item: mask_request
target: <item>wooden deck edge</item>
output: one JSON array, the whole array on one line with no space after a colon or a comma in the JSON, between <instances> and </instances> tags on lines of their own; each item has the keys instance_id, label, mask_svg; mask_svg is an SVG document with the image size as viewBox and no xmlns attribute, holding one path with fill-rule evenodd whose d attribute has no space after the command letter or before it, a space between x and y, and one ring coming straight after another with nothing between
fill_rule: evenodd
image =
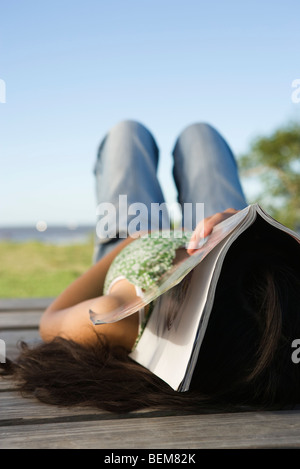
<instances>
[{"instance_id":1,"label":"wooden deck edge","mask_svg":"<svg viewBox=\"0 0 300 469\"><path fill-rule=\"evenodd\" d=\"M0 311L9 311L20 310L24 311L29 310L33 311L34 310L43 310L48 307L55 298L53 297L38 297L34 298L0 298Z\"/></svg>"}]
</instances>

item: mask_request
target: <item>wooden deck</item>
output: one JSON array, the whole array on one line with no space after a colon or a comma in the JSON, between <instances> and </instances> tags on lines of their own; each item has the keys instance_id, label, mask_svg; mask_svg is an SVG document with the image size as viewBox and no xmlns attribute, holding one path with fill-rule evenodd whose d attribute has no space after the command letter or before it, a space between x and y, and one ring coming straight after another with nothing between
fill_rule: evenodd
<instances>
[{"instance_id":1,"label":"wooden deck","mask_svg":"<svg viewBox=\"0 0 300 469\"><path fill-rule=\"evenodd\" d=\"M0 449L84 449L164 449L169 450L173 449L230 448L234 449L245 448L300 448L300 411L255 413L200 415L174 415L151 410L118 416L105 412L84 408L58 408L42 404L31 398L22 398L16 390L12 382L0 379ZM16 343L21 339L28 341L39 340L38 327L39 317L51 299L0 299L0 339L4 340L6 345L6 356L14 358L17 353Z\"/></svg>"}]
</instances>

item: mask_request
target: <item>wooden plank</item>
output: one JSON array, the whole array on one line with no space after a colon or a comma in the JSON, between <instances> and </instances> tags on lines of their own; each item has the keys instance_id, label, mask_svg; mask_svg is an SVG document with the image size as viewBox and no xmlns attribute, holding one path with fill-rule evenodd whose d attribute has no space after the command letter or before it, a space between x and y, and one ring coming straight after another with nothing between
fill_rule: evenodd
<instances>
[{"instance_id":1,"label":"wooden plank","mask_svg":"<svg viewBox=\"0 0 300 469\"><path fill-rule=\"evenodd\" d=\"M45 308L50 301L50 299L44 298L33 299L21 299L1 300L3 308L0 311L0 339L4 340L6 348L6 355L8 358L15 359L18 354L18 345L21 340L30 343L35 343L40 340L39 331L38 333L39 322Z\"/></svg>"},{"instance_id":2,"label":"wooden plank","mask_svg":"<svg viewBox=\"0 0 300 469\"><path fill-rule=\"evenodd\" d=\"M202 448L275 448L300 447L300 411L286 412L248 413L208 415L181 415L163 414L152 409L123 415L118 415L83 407L68 408L45 405L32 398L23 399L15 389L12 381L0 380L0 448L103 448L110 449L155 448L159 449ZM0 338L5 341L7 357L14 359L18 354L17 344L20 339L30 343L37 343L40 339L38 331L39 318L46 307L52 302L52 298L36 298L32 299L0 299Z\"/></svg>"},{"instance_id":3,"label":"wooden plank","mask_svg":"<svg viewBox=\"0 0 300 469\"><path fill-rule=\"evenodd\" d=\"M5 341L6 349L6 356L13 360L18 356L19 352L18 348L18 344L21 340L31 344L34 344L41 340L38 329L25 329L23 330L8 330L0 332L0 338Z\"/></svg>"},{"instance_id":4,"label":"wooden plank","mask_svg":"<svg viewBox=\"0 0 300 469\"><path fill-rule=\"evenodd\" d=\"M5 378L1 377L3 378L0 378L0 392L5 392L9 391L14 390L16 389L16 385L14 381L11 379L7 377ZM1 397L0 395L0 399L1 401Z\"/></svg>"},{"instance_id":5,"label":"wooden plank","mask_svg":"<svg viewBox=\"0 0 300 469\"><path fill-rule=\"evenodd\" d=\"M43 313L39 311L19 311L1 312L0 310L0 333L4 330L17 329L38 328L40 319Z\"/></svg>"},{"instance_id":6,"label":"wooden plank","mask_svg":"<svg viewBox=\"0 0 300 469\"><path fill-rule=\"evenodd\" d=\"M0 339L5 342L6 352L6 357L7 357L13 360L18 356L19 352L18 345L21 340L30 343L37 343L40 339L38 329L40 318L43 312L38 310L32 311L29 309L15 311L8 307L8 312L4 310L0 311ZM9 304L5 305L9 307Z\"/></svg>"},{"instance_id":7,"label":"wooden plank","mask_svg":"<svg viewBox=\"0 0 300 469\"><path fill-rule=\"evenodd\" d=\"M42 421L60 419L64 418L66 421L71 417L85 416L86 419L89 416L95 417L97 415L109 416L112 414L93 408L83 407L61 407L49 405L39 402L37 399L29 397L23 397L16 391L10 391L8 390L0 394L1 405L0 412L0 427L4 425L8 425L25 424L26 422L35 420Z\"/></svg>"},{"instance_id":8,"label":"wooden plank","mask_svg":"<svg viewBox=\"0 0 300 469\"><path fill-rule=\"evenodd\" d=\"M51 302L55 299L51 297L52 298L4 298L0 299L0 310L4 311L15 310L43 310L47 308Z\"/></svg>"},{"instance_id":9,"label":"wooden plank","mask_svg":"<svg viewBox=\"0 0 300 469\"><path fill-rule=\"evenodd\" d=\"M2 392L0 396L1 403L0 414L0 428L4 426L23 425L42 423L61 421L75 421L82 420L86 421L97 420L110 420L119 418L124 419L124 414L118 415L92 407L84 406L79 406L69 407L48 405L40 402L36 399L32 397L24 397L16 390L7 389ZM126 415L126 418L138 418L149 415L154 416L163 415L164 412L153 409L145 409L147 410L136 411ZM164 414L170 416L170 412Z\"/></svg>"},{"instance_id":10,"label":"wooden plank","mask_svg":"<svg viewBox=\"0 0 300 469\"><path fill-rule=\"evenodd\" d=\"M38 303L30 301L25 302L25 309L16 311L12 309L16 306L21 307L24 303L24 299L5 300L5 306L2 299L2 306L6 308L0 311L0 339L4 340L6 349L6 357L7 357L13 360L17 358L19 351L18 345L20 340L30 343L37 343L40 339L38 328L39 322L42 312L38 310L32 311L26 307L36 306L45 308L44 307L50 301L44 298L42 302L38 299ZM0 390L1 394L5 391L15 389L15 384L13 381L5 379L0 379ZM3 394L0 397L3 398Z\"/></svg>"},{"instance_id":11,"label":"wooden plank","mask_svg":"<svg viewBox=\"0 0 300 469\"><path fill-rule=\"evenodd\" d=\"M25 448L38 449L112 449L116 448L125 449L169 449L184 448L188 449L231 448L295 448L300 446L300 422L299 413L281 412L268 413L261 413L202 415L196 415L187 417L179 416L145 418L82 422L62 423L58 422L40 425L24 425L1 427L0 432L0 449L21 449Z\"/></svg>"}]
</instances>

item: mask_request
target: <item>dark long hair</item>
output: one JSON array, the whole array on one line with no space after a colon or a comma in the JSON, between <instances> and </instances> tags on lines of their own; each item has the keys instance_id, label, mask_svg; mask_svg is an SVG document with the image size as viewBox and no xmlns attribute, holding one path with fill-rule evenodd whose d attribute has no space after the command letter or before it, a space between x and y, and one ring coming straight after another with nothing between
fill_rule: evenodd
<instances>
[{"instance_id":1,"label":"dark long hair","mask_svg":"<svg viewBox=\"0 0 300 469\"><path fill-rule=\"evenodd\" d=\"M181 393L173 391L167 384L131 359L122 347L111 347L103 337L98 336L98 345L86 346L59 337L50 342L31 347L22 342L20 355L15 363L9 361L1 366L3 375L14 376L23 395L34 395L42 402L57 405L86 405L117 413L128 412L143 408L152 408L206 412L258 409L275 409L292 407L300 402L300 365L293 363L291 345L293 340L300 337L300 296L299 255L287 258L287 252L278 252L278 243L272 247L268 241L261 239L249 244L250 232L230 249L223 266L217 288L213 307L189 391Z\"/></svg>"}]
</instances>

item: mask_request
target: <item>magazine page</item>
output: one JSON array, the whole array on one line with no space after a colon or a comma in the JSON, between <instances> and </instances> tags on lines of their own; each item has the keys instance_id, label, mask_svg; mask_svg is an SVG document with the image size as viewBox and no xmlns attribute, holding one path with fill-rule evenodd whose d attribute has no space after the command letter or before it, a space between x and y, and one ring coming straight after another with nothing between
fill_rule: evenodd
<instances>
[{"instance_id":1,"label":"magazine page","mask_svg":"<svg viewBox=\"0 0 300 469\"><path fill-rule=\"evenodd\" d=\"M165 274L161 278L155 287L143 292L143 298L138 298L134 301L108 313L101 314L96 311L90 311L90 318L94 325L100 324L116 322L134 313L147 305L176 285L193 269L223 240L239 226L246 221L251 224L255 211L255 207L250 205L222 222L215 226L211 234L203 242L201 247L193 254L175 265Z\"/></svg>"},{"instance_id":2,"label":"magazine page","mask_svg":"<svg viewBox=\"0 0 300 469\"><path fill-rule=\"evenodd\" d=\"M135 349L129 356L168 383L174 390L186 390L186 386L182 389L182 382L186 376L187 366L190 360L194 347L194 343L197 336L203 310L206 304L212 279L214 275L216 264L221 253L230 240L230 236L227 236L188 274L182 282L166 292L156 300L155 305L145 329Z\"/></svg>"}]
</instances>

